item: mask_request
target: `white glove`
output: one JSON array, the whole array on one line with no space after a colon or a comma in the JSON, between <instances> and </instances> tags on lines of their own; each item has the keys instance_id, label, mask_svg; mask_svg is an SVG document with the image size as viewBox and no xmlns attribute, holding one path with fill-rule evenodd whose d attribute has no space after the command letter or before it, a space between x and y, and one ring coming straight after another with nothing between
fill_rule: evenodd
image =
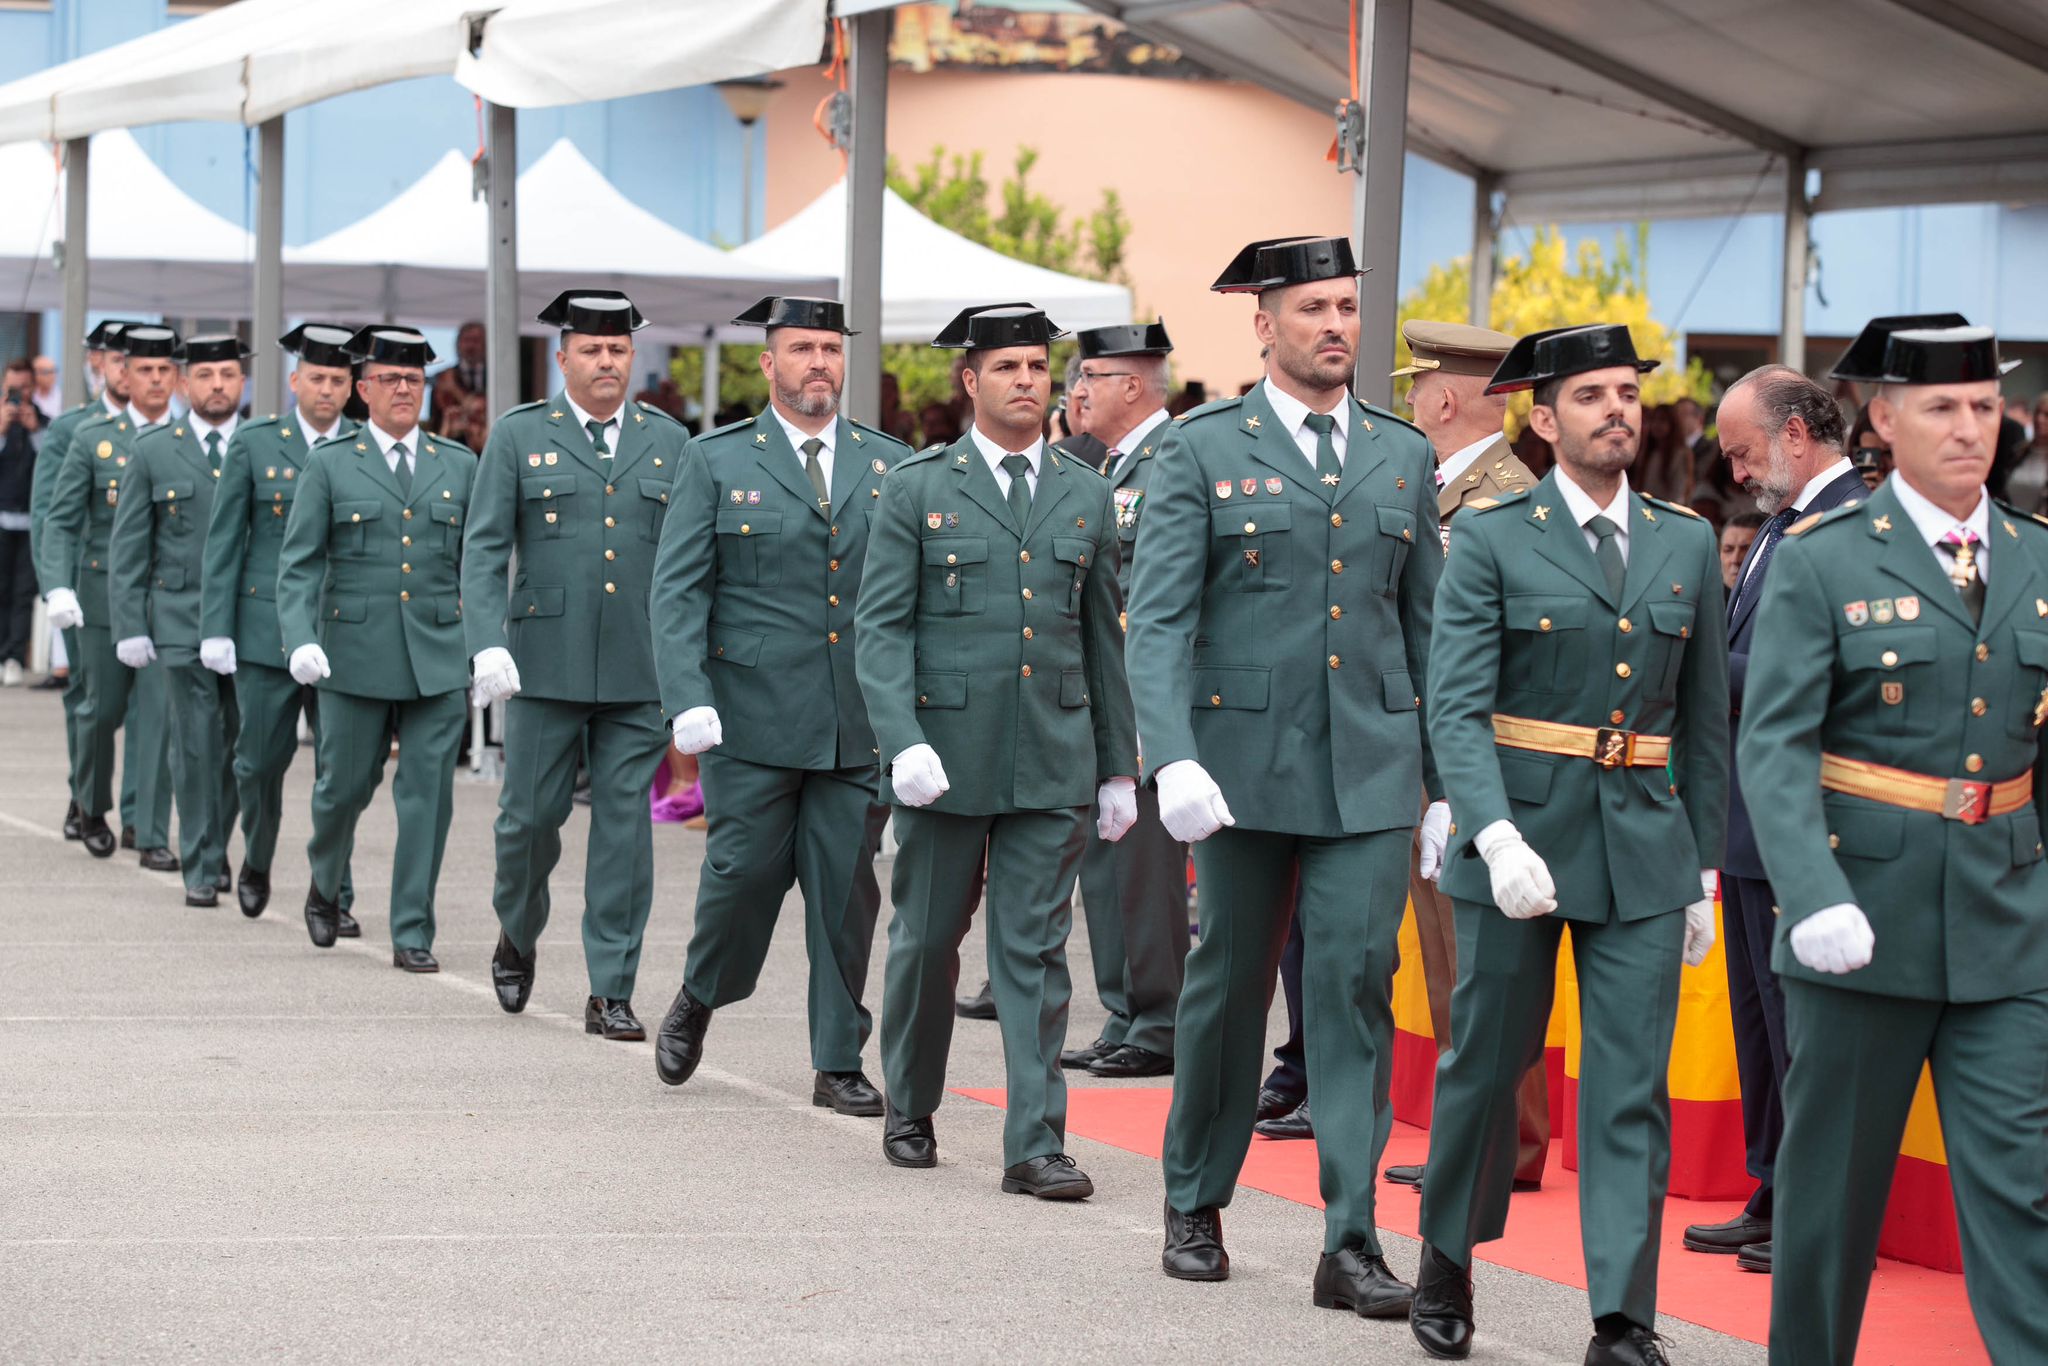
<instances>
[{"instance_id":1,"label":"white glove","mask_svg":"<svg viewBox=\"0 0 2048 1366\"><path fill-rule=\"evenodd\" d=\"M1548 914L1557 910L1556 887L1545 862L1526 842L1510 821L1499 820L1480 831L1473 842L1488 865L1495 904L1510 918L1521 920Z\"/></svg>"},{"instance_id":2,"label":"white glove","mask_svg":"<svg viewBox=\"0 0 2048 1366\"><path fill-rule=\"evenodd\" d=\"M687 755L696 755L722 744L722 726L715 707L699 706L687 709L672 722L673 743L678 752Z\"/></svg>"},{"instance_id":3,"label":"white glove","mask_svg":"<svg viewBox=\"0 0 2048 1366\"><path fill-rule=\"evenodd\" d=\"M1450 809L1447 802L1439 800L1430 804L1425 812L1420 826L1419 865L1420 876L1433 884L1438 881L1442 870L1451 821Z\"/></svg>"},{"instance_id":4,"label":"white glove","mask_svg":"<svg viewBox=\"0 0 2048 1366\"><path fill-rule=\"evenodd\" d=\"M897 798L903 805L914 808L928 806L949 790L950 784L936 751L928 744L921 743L912 746L896 756L892 764L892 783Z\"/></svg>"},{"instance_id":5,"label":"white glove","mask_svg":"<svg viewBox=\"0 0 2048 1366\"><path fill-rule=\"evenodd\" d=\"M294 680L303 685L310 685L331 676L331 667L323 649L316 643L308 643L293 649L288 661L288 670Z\"/></svg>"},{"instance_id":6,"label":"white glove","mask_svg":"<svg viewBox=\"0 0 2048 1366\"><path fill-rule=\"evenodd\" d=\"M1701 877L1703 898L1685 908L1686 929L1683 958L1686 965L1696 967L1703 963L1715 941L1714 901L1716 896L1718 876L1714 870L1702 870Z\"/></svg>"},{"instance_id":7,"label":"white glove","mask_svg":"<svg viewBox=\"0 0 2048 1366\"><path fill-rule=\"evenodd\" d=\"M1193 760L1178 760L1160 769L1155 780L1159 795L1162 824L1176 841L1184 843L1199 842L1226 826L1234 826L1235 822L1217 784L1200 764Z\"/></svg>"},{"instance_id":8,"label":"white glove","mask_svg":"<svg viewBox=\"0 0 2048 1366\"><path fill-rule=\"evenodd\" d=\"M49 590L45 597L49 622L52 627L60 630L79 627L85 624L83 612L75 592L69 588L60 587Z\"/></svg>"},{"instance_id":9,"label":"white glove","mask_svg":"<svg viewBox=\"0 0 2048 1366\"><path fill-rule=\"evenodd\" d=\"M1843 974L1865 967L1873 960L1874 934L1864 913L1855 904L1843 903L1821 909L1796 924L1789 933L1789 943L1795 957L1801 964L1815 971L1834 974Z\"/></svg>"},{"instance_id":10,"label":"white glove","mask_svg":"<svg viewBox=\"0 0 2048 1366\"><path fill-rule=\"evenodd\" d=\"M1135 779L1121 776L1112 778L1099 785L1097 797L1098 816L1097 833L1104 842L1115 843L1136 823Z\"/></svg>"},{"instance_id":11,"label":"white glove","mask_svg":"<svg viewBox=\"0 0 2048 1366\"><path fill-rule=\"evenodd\" d=\"M472 702L475 707L484 708L496 701L519 693L521 686L518 670L508 649L501 647L489 647L475 654L472 661Z\"/></svg>"},{"instance_id":12,"label":"white glove","mask_svg":"<svg viewBox=\"0 0 2048 1366\"><path fill-rule=\"evenodd\" d=\"M200 642L200 661L205 668L224 676L232 675L237 670L237 658L233 639L225 637L209 637Z\"/></svg>"},{"instance_id":13,"label":"white glove","mask_svg":"<svg viewBox=\"0 0 2048 1366\"><path fill-rule=\"evenodd\" d=\"M157 656L152 639L146 635L121 639L115 644L115 653L118 660L131 669L141 669L154 662Z\"/></svg>"}]
</instances>

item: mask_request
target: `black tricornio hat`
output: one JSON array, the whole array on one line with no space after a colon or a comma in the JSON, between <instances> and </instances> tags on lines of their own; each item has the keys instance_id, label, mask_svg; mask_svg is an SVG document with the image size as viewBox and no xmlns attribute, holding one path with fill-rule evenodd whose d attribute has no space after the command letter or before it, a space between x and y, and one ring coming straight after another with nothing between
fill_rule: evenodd
<instances>
[{"instance_id":1,"label":"black tricornio hat","mask_svg":"<svg viewBox=\"0 0 2048 1366\"><path fill-rule=\"evenodd\" d=\"M1335 278L1354 277L1363 273L1357 266L1348 237L1285 237L1252 242L1243 248L1210 287L1213 292L1258 292L1279 287Z\"/></svg>"},{"instance_id":2,"label":"black tricornio hat","mask_svg":"<svg viewBox=\"0 0 2048 1366\"><path fill-rule=\"evenodd\" d=\"M1081 330L1075 334L1082 360L1125 355L1149 355L1162 356L1170 353L1173 348L1162 319L1148 324L1113 325Z\"/></svg>"},{"instance_id":3,"label":"black tricornio hat","mask_svg":"<svg viewBox=\"0 0 2048 1366\"><path fill-rule=\"evenodd\" d=\"M1639 359L1627 326L1615 324L1593 324L1539 331L1518 339L1503 359L1484 392L1490 395L1535 388L1552 380L1601 369L1628 366L1643 374L1655 369L1660 362Z\"/></svg>"},{"instance_id":4,"label":"black tricornio hat","mask_svg":"<svg viewBox=\"0 0 2048 1366\"><path fill-rule=\"evenodd\" d=\"M844 306L839 300L797 296L766 296L732 320L733 325L758 326L768 330L791 327L838 332L844 335L858 335L847 326Z\"/></svg>"},{"instance_id":5,"label":"black tricornio hat","mask_svg":"<svg viewBox=\"0 0 2048 1366\"><path fill-rule=\"evenodd\" d=\"M116 349L116 338L123 329L136 324L129 320L106 319L95 325L84 339L87 350L105 350Z\"/></svg>"},{"instance_id":6,"label":"black tricornio hat","mask_svg":"<svg viewBox=\"0 0 2048 1366\"><path fill-rule=\"evenodd\" d=\"M349 340L348 353L353 360L368 363L381 363L423 368L435 359L435 351L422 335L410 329L392 326L372 325L361 329Z\"/></svg>"},{"instance_id":7,"label":"black tricornio hat","mask_svg":"<svg viewBox=\"0 0 2048 1366\"><path fill-rule=\"evenodd\" d=\"M538 321L568 332L596 336L629 335L648 323L625 294L614 290L580 289L563 292L538 315Z\"/></svg>"},{"instance_id":8,"label":"black tricornio hat","mask_svg":"<svg viewBox=\"0 0 2048 1366\"><path fill-rule=\"evenodd\" d=\"M2022 363L2017 359L2001 361L1996 337L1991 328L1962 326L1945 328L1898 330L1887 339L1884 375L1879 382L1896 385L1938 385L1995 381Z\"/></svg>"},{"instance_id":9,"label":"black tricornio hat","mask_svg":"<svg viewBox=\"0 0 2048 1366\"><path fill-rule=\"evenodd\" d=\"M301 323L278 340L282 349L297 356L304 364L342 368L351 367L353 360L349 348L355 334L350 329L329 323Z\"/></svg>"},{"instance_id":10,"label":"black tricornio hat","mask_svg":"<svg viewBox=\"0 0 2048 1366\"><path fill-rule=\"evenodd\" d=\"M1066 336L1039 308L1027 302L977 306L962 310L931 343L934 348L972 350L1031 345L1046 345Z\"/></svg>"},{"instance_id":11,"label":"black tricornio hat","mask_svg":"<svg viewBox=\"0 0 2048 1366\"><path fill-rule=\"evenodd\" d=\"M109 348L120 352L131 358L157 358L176 359L181 342L179 334L170 327L152 324L130 324L121 329Z\"/></svg>"},{"instance_id":12,"label":"black tricornio hat","mask_svg":"<svg viewBox=\"0 0 2048 1366\"><path fill-rule=\"evenodd\" d=\"M1969 320L1959 312L1879 316L1868 322L1829 372L1829 379L1883 384L1888 339L1895 332L1905 330L1943 329L1969 326Z\"/></svg>"},{"instance_id":13,"label":"black tricornio hat","mask_svg":"<svg viewBox=\"0 0 2048 1366\"><path fill-rule=\"evenodd\" d=\"M173 358L182 366L230 361L245 362L255 354L234 334L216 334L185 339L177 350Z\"/></svg>"}]
</instances>

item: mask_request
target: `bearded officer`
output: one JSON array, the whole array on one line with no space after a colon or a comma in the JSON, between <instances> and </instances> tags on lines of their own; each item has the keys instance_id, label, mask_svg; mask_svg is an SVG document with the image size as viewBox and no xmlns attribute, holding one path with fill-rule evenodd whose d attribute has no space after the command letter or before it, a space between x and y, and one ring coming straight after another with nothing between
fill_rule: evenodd
<instances>
[{"instance_id":1,"label":"bearded officer","mask_svg":"<svg viewBox=\"0 0 2048 1366\"><path fill-rule=\"evenodd\" d=\"M699 755L710 824L684 978L656 1042L657 1073L668 1085L682 1085L698 1065L712 1012L753 994L781 903L793 882L803 896L813 1103L856 1117L882 1114L882 1099L861 1068L872 1019L862 1001L880 896L872 864L887 811L876 801L876 743L854 670L855 619L871 523L886 472L909 455L909 447L838 413L845 372L846 313L836 300L769 296L733 321L766 330L760 362L770 388L769 410L694 440L663 536L652 603L662 697L679 752Z\"/></svg>"},{"instance_id":2,"label":"bearded officer","mask_svg":"<svg viewBox=\"0 0 2048 1366\"><path fill-rule=\"evenodd\" d=\"M490 970L500 1006L513 1014L524 1008L533 985L538 941L549 917L549 876L560 857L561 828L570 815L579 759L587 759L592 793L582 932L590 988L583 1014L586 1032L628 1042L646 1037L630 1002L655 879L648 793L667 740L658 705L647 604L656 548L687 437L668 414L626 401L634 356L633 333L647 323L628 297L613 290L571 290L543 309L538 320L559 330L564 389L547 401L514 407L495 423L478 471L463 560L465 623L478 707L507 698L493 905L502 929ZM516 557L517 584L507 590Z\"/></svg>"},{"instance_id":3,"label":"bearded officer","mask_svg":"<svg viewBox=\"0 0 2048 1366\"><path fill-rule=\"evenodd\" d=\"M1503 1233L1517 1155L1514 1092L1543 1051L1560 943L1568 924L1585 1028L1579 1092L1582 1230L1594 1332L1584 1359L1591 1366L1663 1364L1655 1330L1657 1256L1671 1149L1667 1078L1682 966L1701 963L1714 941L1713 872L1722 858L1727 772L1727 659L1718 550L1710 526L1684 508L1634 494L1625 481L1641 432L1640 361L1625 326L1593 325L1534 333L1517 341L1488 386L1495 394L1534 389L1530 426L1557 449L1558 466L1529 493L1476 503L1458 516L1437 607L1438 645L1430 671L1431 729L1454 817L1440 883L1455 902L1460 972L1452 1003L1452 1050L1439 1061L1420 1225L1425 1240L1411 1318L1413 1334L1430 1355L1459 1359L1471 1352L1473 1249Z\"/></svg>"},{"instance_id":4,"label":"bearded officer","mask_svg":"<svg viewBox=\"0 0 2048 1366\"><path fill-rule=\"evenodd\" d=\"M118 656L164 675L169 698L173 783L187 906L212 907L231 885L225 856L237 806L233 759L240 721L229 679L201 662L201 587L208 526L227 448L237 429L249 352L237 336L186 338L177 355L189 409L186 418L151 429L139 438L110 540L110 594Z\"/></svg>"},{"instance_id":5,"label":"bearded officer","mask_svg":"<svg viewBox=\"0 0 2048 1366\"><path fill-rule=\"evenodd\" d=\"M395 733L400 753L392 791L398 822L389 911L394 965L408 972L433 972L434 894L452 812L453 769L467 712L468 659L463 647L458 567L476 456L457 442L423 436L417 422L432 348L417 332L393 326L369 326L352 337L348 353L362 368L356 387L370 416L355 438L325 442L311 453L287 518L277 588L280 632L294 680L319 687L318 770L312 800L311 881L303 915L314 946L331 948L338 934L340 888L359 819L381 778Z\"/></svg>"},{"instance_id":6,"label":"bearded officer","mask_svg":"<svg viewBox=\"0 0 2048 1366\"><path fill-rule=\"evenodd\" d=\"M961 440L907 459L883 482L858 613L857 670L885 762L899 836L882 1025L887 1104L883 1152L894 1166L933 1167L938 1151L931 1116L942 1100L958 958L986 870L988 959L1008 1078L1001 1189L1051 1200L1085 1199L1094 1186L1064 1153L1065 1083L1058 1064L1070 992L1064 949L1090 799L1101 838L1114 843L1134 822L1136 747L1123 661L1115 504L1103 476L1047 447L1040 436L1050 392L1049 343L1065 334L1029 303L964 309L933 342L966 353L962 377L975 419Z\"/></svg>"},{"instance_id":7,"label":"bearded officer","mask_svg":"<svg viewBox=\"0 0 2048 1366\"><path fill-rule=\"evenodd\" d=\"M1773 813L1755 831L1779 914L1772 960L1784 998L1790 1065L1782 1085L1786 1120L1775 1169L1771 1361L1846 1365L1854 1359L1891 1176L1923 1066L1931 1067L1973 1316L1993 1362L2048 1361L2048 1324L2038 1305L2048 1274L2048 1099L2041 1082L2048 1045L2048 865L2042 855L2043 718L2048 718L2048 528L1985 494L2000 426L2002 361L1989 328L1893 326L1881 318L1860 336L1830 376L1877 386L1869 416L1894 456L1893 476L1864 502L1796 522L1775 554L1758 619L1738 745L1742 780L1752 808Z\"/></svg>"}]
</instances>

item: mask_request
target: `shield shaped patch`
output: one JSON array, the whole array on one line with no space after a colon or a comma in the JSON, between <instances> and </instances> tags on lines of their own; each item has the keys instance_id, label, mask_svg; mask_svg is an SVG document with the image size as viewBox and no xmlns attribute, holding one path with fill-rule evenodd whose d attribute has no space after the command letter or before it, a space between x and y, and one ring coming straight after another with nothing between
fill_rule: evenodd
<instances>
[{"instance_id":1,"label":"shield shaped patch","mask_svg":"<svg viewBox=\"0 0 2048 1366\"><path fill-rule=\"evenodd\" d=\"M1221 500L1228 500L1232 495L1233 487L1229 480L1220 480L1215 482L1214 489L1216 497Z\"/></svg>"},{"instance_id":2,"label":"shield shaped patch","mask_svg":"<svg viewBox=\"0 0 2048 1366\"><path fill-rule=\"evenodd\" d=\"M1284 485L1283 480L1277 477L1272 477L1265 480L1265 489L1268 495L1280 495L1283 491Z\"/></svg>"},{"instance_id":3,"label":"shield shaped patch","mask_svg":"<svg viewBox=\"0 0 2048 1366\"><path fill-rule=\"evenodd\" d=\"M1850 626L1857 627L1865 625L1869 619L1869 610L1867 601L1859 600L1845 605L1843 609L1845 618Z\"/></svg>"},{"instance_id":4,"label":"shield shaped patch","mask_svg":"<svg viewBox=\"0 0 2048 1366\"><path fill-rule=\"evenodd\" d=\"M928 529L936 530L941 527L943 519L941 513L933 512L927 514L925 520Z\"/></svg>"}]
</instances>

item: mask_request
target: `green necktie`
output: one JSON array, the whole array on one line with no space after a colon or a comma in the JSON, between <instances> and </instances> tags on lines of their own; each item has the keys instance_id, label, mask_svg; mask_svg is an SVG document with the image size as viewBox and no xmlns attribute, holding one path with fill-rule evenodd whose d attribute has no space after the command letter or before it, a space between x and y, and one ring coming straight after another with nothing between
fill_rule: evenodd
<instances>
[{"instance_id":1,"label":"green necktie","mask_svg":"<svg viewBox=\"0 0 2048 1366\"><path fill-rule=\"evenodd\" d=\"M589 433L594 452L600 456L609 458L612 452L605 439L605 431L609 423L592 418L586 421L584 425Z\"/></svg>"},{"instance_id":2,"label":"green necktie","mask_svg":"<svg viewBox=\"0 0 2048 1366\"><path fill-rule=\"evenodd\" d=\"M812 437L803 442L801 448L805 458L805 470L816 496L819 509L829 515L831 505L828 486L819 456L824 444L820 438Z\"/></svg>"},{"instance_id":3,"label":"green necktie","mask_svg":"<svg viewBox=\"0 0 2048 1366\"><path fill-rule=\"evenodd\" d=\"M407 447L404 442L396 442L391 448L391 453L395 458L394 473L404 494L409 498L413 483L413 472Z\"/></svg>"},{"instance_id":4,"label":"green necktie","mask_svg":"<svg viewBox=\"0 0 2048 1366\"><path fill-rule=\"evenodd\" d=\"M1031 464L1026 456L1012 453L1003 457L1001 464L1010 477L1008 502L1020 534L1026 529L1031 503L1031 494L1028 477Z\"/></svg>"},{"instance_id":5,"label":"green necktie","mask_svg":"<svg viewBox=\"0 0 2048 1366\"><path fill-rule=\"evenodd\" d=\"M205 439L205 452L212 473L217 476L221 469L221 437L217 430L208 433Z\"/></svg>"},{"instance_id":6,"label":"green necktie","mask_svg":"<svg viewBox=\"0 0 2048 1366\"><path fill-rule=\"evenodd\" d=\"M1614 522L1604 516L1596 516L1585 523L1585 528L1596 536L1595 558L1605 577L1610 595L1616 603L1620 603L1625 577L1625 565L1615 538L1619 529Z\"/></svg>"},{"instance_id":7,"label":"green necktie","mask_svg":"<svg viewBox=\"0 0 2048 1366\"><path fill-rule=\"evenodd\" d=\"M1333 435L1336 419L1332 414L1309 413L1305 419L1306 425L1317 434L1316 467L1320 485L1334 488L1340 481L1342 468L1336 450Z\"/></svg>"}]
</instances>

